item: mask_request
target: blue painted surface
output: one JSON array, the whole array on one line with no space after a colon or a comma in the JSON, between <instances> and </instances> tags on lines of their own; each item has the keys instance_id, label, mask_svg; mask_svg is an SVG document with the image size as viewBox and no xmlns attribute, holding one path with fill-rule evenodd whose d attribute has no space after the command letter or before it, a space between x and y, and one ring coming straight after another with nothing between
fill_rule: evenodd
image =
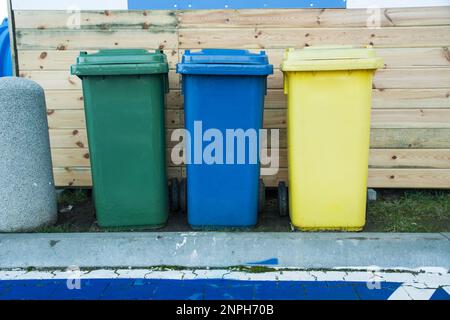
<instances>
[{"instance_id":1,"label":"blue painted surface","mask_svg":"<svg viewBox=\"0 0 450 320\"><path fill-rule=\"evenodd\" d=\"M222 154L217 150L213 153L218 159L219 163L209 164L205 163L203 153L214 140L207 142L202 141L202 134L210 129L218 131L225 141L227 130L254 130L256 139L263 124L264 97L267 91L267 76L273 73L273 66L269 65L267 55L252 54L242 50L208 50L201 53L189 53L177 67L178 72L183 74L183 93L185 97L185 127L191 135L191 147L187 147L187 159L191 159L192 163L187 165L187 195L189 224L196 229L204 228L251 227L257 224L260 168L259 159L259 143L253 154L257 161L250 162L251 148L247 138L244 163L238 159L238 142L235 138L233 154L227 152L226 144L218 141L219 147L223 147Z\"/></svg>"},{"instance_id":2,"label":"blue painted surface","mask_svg":"<svg viewBox=\"0 0 450 320\"><path fill-rule=\"evenodd\" d=\"M8 29L8 21L6 18L0 26L0 77L12 76L12 61L11 56L10 41Z\"/></svg>"},{"instance_id":3,"label":"blue painted surface","mask_svg":"<svg viewBox=\"0 0 450 320\"><path fill-rule=\"evenodd\" d=\"M346 8L347 4L345 0L213 0L173 0L169 1L165 0L128 0L128 6L129 10L141 10L145 9L152 10L167 10L178 9L182 10L209 9L244 9L267 8Z\"/></svg>"},{"instance_id":4,"label":"blue painted surface","mask_svg":"<svg viewBox=\"0 0 450 320\"><path fill-rule=\"evenodd\" d=\"M449 294L442 288L440 288L436 290L436 291L433 295L430 300L450 300L450 294Z\"/></svg>"},{"instance_id":5,"label":"blue painted surface","mask_svg":"<svg viewBox=\"0 0 450 320\"><path fill-rule=\"evenodd\" d=\"M247 265L254 266L275 266L279 265L279 260L276 258L272 258L274 259L269 259L264 261L256 262L252 262L247 264Z\"/></svg>"},{"instance_id":6,"label":"blue painted surface","mask_svg":"<svg viewBox=\"0 0 450 320\"><path fill-rule=\"evenodd\" d=\"M325 300L387 300L401 284L397 283L382 283L381 289L369 290L364 282L307 282L285 281L276 282L270 281L246 281L213 279L209 280L165 280L143 279L99 279L97 280L82 280L81 285L81 290L67 290L66 280L26 280L0 281L0 300L197 300ZM444 294L440 292L436 294L436 298L442 298Z\"/></svg>"}]
</instances>

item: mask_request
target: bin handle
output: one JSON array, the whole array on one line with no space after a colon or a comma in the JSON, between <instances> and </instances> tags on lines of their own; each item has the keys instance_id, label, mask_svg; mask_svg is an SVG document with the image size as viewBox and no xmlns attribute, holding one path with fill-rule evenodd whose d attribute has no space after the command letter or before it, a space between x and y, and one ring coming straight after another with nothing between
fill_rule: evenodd
<instances>
[{"instance_id":1,"label":"bin handle","mask_svg":"<svg viewBox=\"0 0 450 320\"><path fill-rule=\"evenodd\" d=\"M181 93L183 97L185 94L185 76L184 74L181 78Z\"/></svg>"},{"instance_id":2,"label":"bin handle","mask_svg":"<svg viewBox=\"0 0 450 320\"><path fill-rule=\"evenodd\" d=\"M284 94L287 95L289 94L289 92L288 85L289 87L288 77L287 73L284 73Z\"/></svg>"},{"instance_id":3,"label":"bin handle","mask_svg":"<svg viewBox=\"0 0 450 320\"><path fill-rule=\"evenodd\" d=\"M165 74L163 75L164 79L164 86L165 92L167 95L170 91L170 86L168 74Z\"/></svg>"}]
</instances>

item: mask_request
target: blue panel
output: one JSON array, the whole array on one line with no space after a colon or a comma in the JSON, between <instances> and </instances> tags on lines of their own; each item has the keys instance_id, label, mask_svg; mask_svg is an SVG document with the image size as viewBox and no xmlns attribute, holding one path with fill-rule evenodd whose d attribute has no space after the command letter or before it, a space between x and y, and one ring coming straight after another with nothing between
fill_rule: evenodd
<instances>
[{"instance_id":1,"label":"blue panel","mask_svg":"<svg viewBox=\"0 0 450 320\"><path fill-rule=\"evenodd\" d=\"M0 300L45 300L49 299L60 300L213 300L220 299L226 300L230 299L243 300L387 300L401 284L397 283L383 283L381 290L369 290L366 283L358 282L319 282L283 281L279 282L269 281L247 281L212 279L208 280L173 280L151 279L101 279L81 280L81 290L68 290L66 280L16 280L0 281ZM438 289L432 299L448 299L449 295L442 289Z\"/></svg>"},{"instance_id":2,"label":"blue panel","mask_svg":"<svg viewBox=\"0 0 450 320\"><path fill-rule=\"evenodd\" d=\"M141 10L145 9L150 10L169 10L178 9L182 10L197 9L246 9L269 8L346 8L346 0L213 0L169 0L128 0L128 6L129 10Z\"/></svg>"},{"instance_id":3,"label":"blue panel","mask_svg":"<svg viewBox=\"0 0 450 320\"><path fill-rule=\"evenodd\" d=\"M10 41L8 29L8 21L6 18L0 26L0 77L8 76L12 76L12 61L11 56Z\"/></svg>"}]
</instances>

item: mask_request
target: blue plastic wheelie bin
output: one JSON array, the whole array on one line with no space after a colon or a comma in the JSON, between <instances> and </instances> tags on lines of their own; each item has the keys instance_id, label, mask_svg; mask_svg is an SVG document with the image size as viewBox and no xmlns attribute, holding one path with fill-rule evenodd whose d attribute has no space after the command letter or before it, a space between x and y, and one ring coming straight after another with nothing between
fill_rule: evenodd
<instances>
[{"instance_id":1,"label":"blue plastic wheelie bin","mask_svg":"<svg viewBox=\"0 0 450 320\"><path fill-rule=\"evenodd\" d=\"M186 146L187 174L186 192L187 208L189 224L195 229L211 228L216 229L233 227L238 228L248 228L256 225L258 216L260 186L260 149L259 132L263 127L264 101L267 91L267 77L273 73L273 67L264 51L258 54L243 50L208 49L196 52L186 51L181 63L177 66L177 72L182 74L182 86L185 103L185 125L190 137Z\"/></svg>"}]
</instances>

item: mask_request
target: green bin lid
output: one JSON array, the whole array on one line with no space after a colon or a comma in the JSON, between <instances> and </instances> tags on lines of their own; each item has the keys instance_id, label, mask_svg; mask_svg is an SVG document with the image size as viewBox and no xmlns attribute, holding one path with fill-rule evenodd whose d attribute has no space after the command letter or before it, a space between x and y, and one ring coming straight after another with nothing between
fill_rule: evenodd
<instances>
[{"instance_id":1,"label":"green bin lid","mask_svg":"<svg viewBox=\"0 0 450 320\"><path fill-rule=\"evenodd\" d=\"M108 49L90 54L82 51L77 59L77 64L71 66L71 71L73 75L81 76L100 75L123 75L146 74L154 74L169 73L169 68L166 55L160 50L152 52L142 49Z\"/></svg>"},{"instance_id":2,"label":"green bin lid","mask_svg":"<svg viewBox=\"0 0 450 320\"><path fill-rule=\"evenodd\" d=\"M370 47L365 48L348 46L328 47L317 47L308 47L300 50L290 49L286 51L282 67L283 72L296 71L322 71L345 70L373 70L381 68L385 65L382 58L377 58L374 49Z\"/></svg>"}]
</instances>

